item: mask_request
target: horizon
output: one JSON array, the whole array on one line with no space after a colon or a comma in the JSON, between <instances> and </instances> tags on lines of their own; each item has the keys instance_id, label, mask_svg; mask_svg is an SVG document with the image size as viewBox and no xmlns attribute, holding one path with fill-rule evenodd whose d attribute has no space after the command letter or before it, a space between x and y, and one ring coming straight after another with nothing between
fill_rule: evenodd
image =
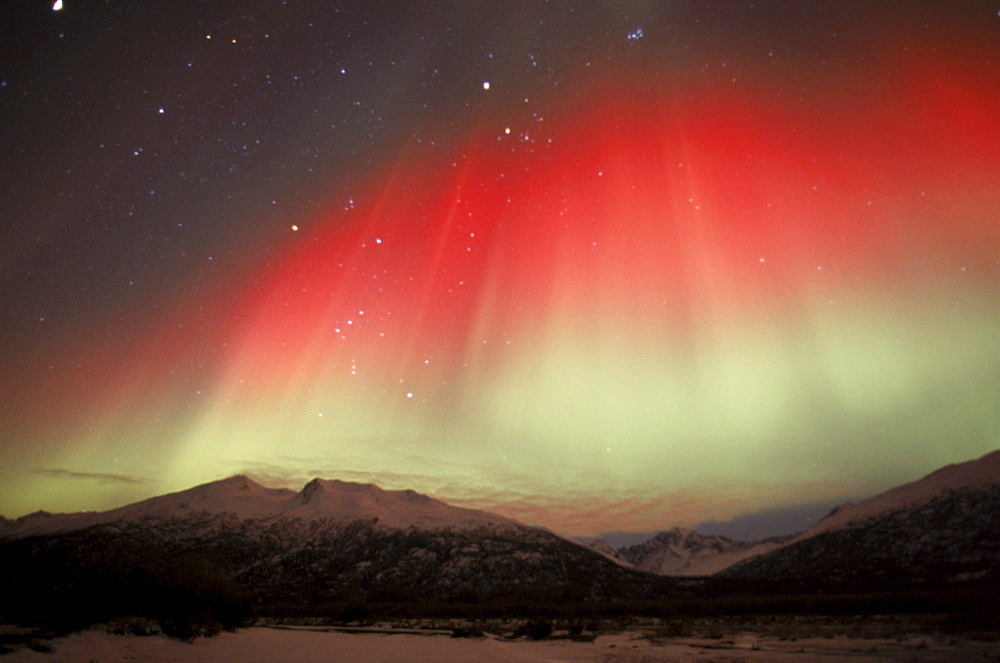
<instances>
[{"instance_id":1,"label":"horizon","mask_svg":"<svg viewBox=\"0 0 1000 663\"><path fill-rule=\"evenodd\" d=\"M560 532L550 528L544 523L523 523L526 525L550 530L561 536L584 543L600 538L612 543L619 547L645 541L659 533L673 529L690 529L704 535L722 535L737 540L749 541L801 532L828 513L835 506L844 505L843 501L809 504L792 507L782 507L757 513L744 513L727 522L709 521L688 526L669 525L656 529L642 532L610 531L591 533ZM298 489L291 485L270 485L244 473L240 473L174 491L142 497L133 502L117 504L106 509L67 511L50 511L42 508L7 520L14 521L37 515L72 515L82 513L99 513L129 506L162 496L185 492L203 486L221 483L238 478L245 478L268 490L289 490L296 496L314 481L333 481L358 485L366 485L393 492L406 492L406 488L386 488L372 482L347 481L336 478L316 476L303 482ZM480 510L503 515L489 508L471 507L453 503L434 495L425 495L450 505Z\"/></svg>"},{"instance_id":2,"label":"horizon","mask_svg":"<svg viewBox=\"0 0 1000 663\"><path fill-rule=\"evenodd\" d=\"M691 530L705 536L720 535L739 541L752 541L801 533L839 508L877 497L881 493L852 500L840 500L779 507L754 513L744 513L728 521L713 520L687 525L670 524L646 531L607 530L603 531L570 532L554 530L542 522L526 522L522 524L547 530L581 543L602 539L619 548L645 542L660 533L676 529ZM320 481L373 487L380 490L400 493L415 492L407 488L387 488L372 482L353 481L317 476L301 481L298 489L291 484L277 485L259 480L243 472L164 493L139 497L136 501L114 505L106 509L65 512L50 512L42 508L9 520L15 521L35 515L56 516L109 511L166 496L184 493L206 486L227 483L234 479L245 479L267 490L288 491L292 497L301 493L315 481ZM927 478L946 468L984 460L988 456L1000 453L999 448L978 458L940 467L917 479L890 487L889 491ZM452 502L434 495L423 495L453 506L475 509L512 518L490 508L472 507Z\"/></svg>"},{"instance_id":3,"label":"horizon","mask_svg":"<svg viewBox=\"0 0 1000 663\"><path fill-rule=\"evenodd\" d=\"M308 476L331 476L419 492L562 532L647 532L698 525L750 532L802 522L823 505L862 498L995 449L1000 438L1000 123L1000 60L995 59L997 9L980 1L785 5L710 2L459 5L348 2L332 5L160 2L124 5L65 1L58 9L17 2L0 28L9 66L0 72L2 192L0 382L0 513L95 510L241 473L281 485Z\"/></svg>"}]
</instances>

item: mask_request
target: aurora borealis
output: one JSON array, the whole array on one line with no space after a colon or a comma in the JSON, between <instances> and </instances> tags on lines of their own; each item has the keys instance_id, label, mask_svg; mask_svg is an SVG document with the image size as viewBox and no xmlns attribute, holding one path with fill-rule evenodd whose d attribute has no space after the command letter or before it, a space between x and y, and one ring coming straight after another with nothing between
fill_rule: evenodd
<instances>
[{"instance_id":1,"label":"aurora borealis","mask_svg":"<svg viewBox=\"0 0 1000 663\"><path fill-rule=\"evenodd\" d=\"M989 3L575 2L527 3L67 3L58 13L42 2L6 10L2 85L3 233L0 514L104 508L244 471L268 485L299 487L313 476L372 481L386 488L409 488L579 536L609 530L648 531L783 507L861 497L1000 447L1000 17Z\"/></svg>"}]
</instances>

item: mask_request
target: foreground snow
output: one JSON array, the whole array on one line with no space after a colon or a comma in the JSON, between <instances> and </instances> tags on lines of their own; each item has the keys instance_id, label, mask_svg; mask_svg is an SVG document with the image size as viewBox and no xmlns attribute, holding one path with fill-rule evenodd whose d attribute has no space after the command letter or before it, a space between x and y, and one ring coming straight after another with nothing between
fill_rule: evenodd
<instances>
[{"instance_id":1,"label":"foreground snow","mask_svg":"<svg viewBox=\"0 0 1000 663\"><path fill-rule=\"evenodd\" d=\"M456 639L441 635L383 634L361 634L265 628L251 628L186 643L160 636L116 636L97 631L85 631L42 643L51 650L43 653L24 648L3 657L5 663L28 661L64 662L173 661L188 663L249 663L277 661L288 663L323 662L437 662L600 661L610 663L628 663L642 661L772 661L805 663L815 661L945 661L996 660L1000 655L1000 642L944 641L922 636L896 640L817 638L784 641L748 633L714 639L684 638L651 640L638 631L599 636L594 642L574 642L569 640L509 641L488 638Z\"/></svg>"}]
</instances>

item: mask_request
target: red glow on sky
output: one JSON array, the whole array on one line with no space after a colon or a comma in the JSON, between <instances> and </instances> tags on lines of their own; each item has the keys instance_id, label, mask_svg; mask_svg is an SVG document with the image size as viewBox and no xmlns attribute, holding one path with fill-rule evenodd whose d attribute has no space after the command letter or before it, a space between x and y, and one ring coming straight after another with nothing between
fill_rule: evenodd
<instances>
[{"instance_id":1,"label":"red glow on sky","mask_svg":"<svg viewBox=\"0 0 1000 663\"><path fill-rule=\"evenodd\" d=\"M909 445L910 432L895 433L899 412L923 408L941 392L958 394L932 423L951 428L977 392L986 404L969 417L969 447L991 439L991 381L975 373L989 356L999 262L1000 84L994 72L961 67L961 56L908 55L881 78L831 81L831 89L800 97L787 81L722 80L690 86L608 75L571 87L530 118L487 107L473 131L446 146L413 143L357 190L332 181L326 210L282 221L272 247L211 284L182 292L120 346L93 341L113 325L100 321L51 354L51 371L32 374L4 406L23 446L77 452L91 470L128 457L144 472L145 456L132 451L142 438L184 477L289 454L294 473L354 461L352 472L404 476L423 457L423 489L436 488L442 458L461 466L448 481L478 506L506 503L509 515L543 518L530 507L545 491L560 491L557 473L546 469L568 449L579 466L561 465L573 486L586 466L597 486L613 475L644 486L646 506L701 480L734 481L749 461L784 474L762 478L788 486L821 485L834 495L838 445L882 435L889 450ZM659 484L664 459L678 471L669 490ZM593 497L581 494L557 509L565 516ZM510 477L521 477L525 487L506 493Z\"/></svg>"},{"instance_id":2,"label":"red glow on sky","mask_svg":"<svg viewBox=\"0 0 1000 663\"><path fill-rule=\"evenodd\" d=\"M892 85L867 87L832 108L820 108L772 90L735 84L687 90L655 89L628 82L592 85L530 127L484 119L479 132L446 159L415 148L399 156L393 170L343 205L296 225L295 241L277 263L258 272L232 305L223 299L166 325L130 359L89 357L91 387L73 396L57 378L41 390L63 405L68 419L80 408L114 411L163 390L162 376L184 356L204 318L222 315L221 376L267 394L335 370L351 376L363 365L376 381L398 381L422 372L457 389L463 376L504 360L512 344L537 341L557 325L689 338L716 322L719 311L786 312L802 305L802 298L841 281L861 289L887 275L905 287L929 245L944 256L955 246L982 256L981 264L995 275L996 222L977 205L977 194L1000 179L1000 91L992 72L965 71L940 57L911 58Z\"/></svg>"},{"instance_id":3,"label":"red glow on sky","mask_svg":"<svg viewBox=\"0 0 1000 663\"><path fill-rule=\"evenodd\" d=\"M359 208L302 223L304 238L277 267L263 274L241 302L231 339L238 373L277 383L303 370L301 358L348 365L376 359L390 374L409 375L430 355L460 373L470 357L494 357L509 340L528 340L556 322L650 328L654 333L695 334L715 307L776 310L799 305L803 289L841 280L862 286L877 276L908 273L913 235L941 231L940 242L986 239L991 230L975 219L952 218L940 229L912 226L904 217L930 205L922 199L942 193L941 167L983 174L996 150L998 130L983 119L998 100L965 83L928 74L926 89L900 92L936 105L922 114L893 116L884 109L898 106L867 96L848 109L806 110L748 89L706 90L682 98L623 86L602 87L534 127L485 126L450 164L416 152L401 156L392 175L359 199ZM957 164L955 149L972 160Z\"/></svg>"}]
</instances>

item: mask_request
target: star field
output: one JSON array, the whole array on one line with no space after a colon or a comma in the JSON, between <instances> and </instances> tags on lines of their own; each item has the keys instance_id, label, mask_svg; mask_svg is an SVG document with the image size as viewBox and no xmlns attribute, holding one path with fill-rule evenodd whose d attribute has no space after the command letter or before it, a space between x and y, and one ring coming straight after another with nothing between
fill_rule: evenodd
<instances>
[{"instance_id":1,"label":"star field","mask_svg":"<svg viewBox=\"0 0 1000 663\"><path fill-rule=\"evenodd\" d=\"M266 483L294 486L317 475L413 489L577 535L612 529L643 531L864 496L946 464L982 455L1000 444L1000 78L1000 18L988 3L707 3L400 3L72 2L5 6L0 51L0 208L3 212L0 444L0 514L101 508L245 471Z\"/></svg>"}]
</instances>

